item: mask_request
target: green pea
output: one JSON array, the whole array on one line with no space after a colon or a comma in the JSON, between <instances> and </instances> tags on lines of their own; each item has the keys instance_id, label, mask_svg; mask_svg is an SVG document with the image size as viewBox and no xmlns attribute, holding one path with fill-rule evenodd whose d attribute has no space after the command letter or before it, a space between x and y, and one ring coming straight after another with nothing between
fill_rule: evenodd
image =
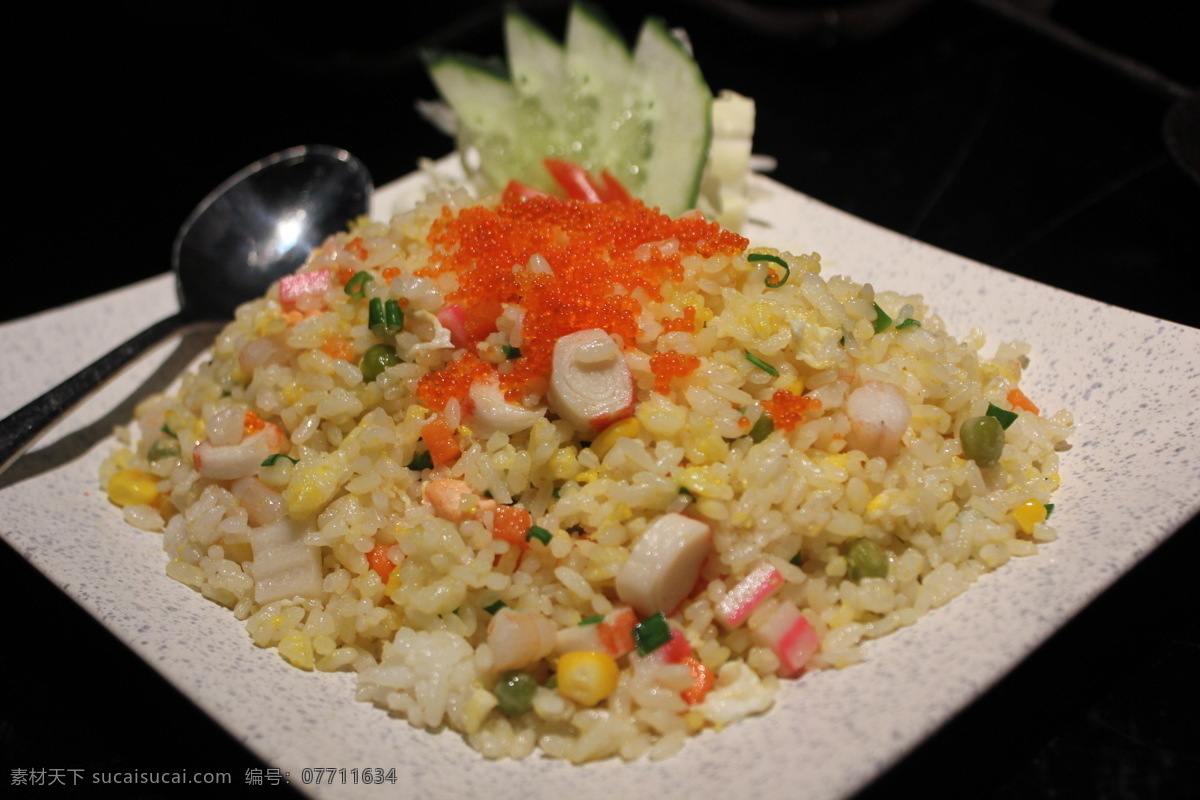
<instances>
[{"instance_id":1,"label":"green pea","mask_svg":"<svg viewBox=\"0 0 1200 800\"><path fill-rule=\"evenodd\" d=\"M845 547L844 553L848 567L848 576L856 583L867 577L886 577L889 569L889 560L887 554L879 544L872 540L863 538L850 541Z\"/></svg>"},{"instance_id":2,"label":"green pea","mask_svg":"<svg viewBox=\"0 0 1200 800\"><path fill-rule=\"evenodd\" d=\"M364 355L360 365L364 380L372 383L387 367L397 364L400 360L396 353L395 348L389 345L379 344L369 348Z\"/></svg>"},{"instance_id":3,"label":"green pea","mask_svg":"<svg viewBox=\"0 0 1200 800\"><path fill-rule=\"evenodd\" d=\"M492 693L497 697L499 710L506 715L511 717L521 715L529 711L532 706L532 701L538 687L536 679L528 672L524 670L511 670L503 673L494 688Z\"/></svg>"},{"instance_id":4,"label":"green pea","mask_svg":"<svg viewBox=\"0 0 1200 800\"><path fill-rule=\"evenodd\" d=\"M974 461L981 467L991 467L999 462L1004 446L1004 429L1000 421L992 416L979 416L971 418L964 422L960 430L960 438L964 456Z\"/></svg>"},{"instance_id":5,"label":"green pea","mask_svg":"<svg viewBox=\"0 0 1200 800\"><path fill-rule=\"evenodd\" d=\"M181 452L178 442L169 438L159 438L152 443L147 453L147 459L152 462L165 458L173 458L179 456Z\"/></svg>"}]
</instances>

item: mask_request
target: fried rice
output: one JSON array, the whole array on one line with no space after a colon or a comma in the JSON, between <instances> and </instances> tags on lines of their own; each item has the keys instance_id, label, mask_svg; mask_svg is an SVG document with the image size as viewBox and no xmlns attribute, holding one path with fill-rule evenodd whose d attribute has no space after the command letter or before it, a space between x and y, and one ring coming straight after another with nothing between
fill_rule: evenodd
<instances>
[{"instance_id":1,"label":"fried rice","mask_svg":"<svg viewBox=\"0 0 1200 800\"><path fill-rule=\"evenodd\" d=\"M923 301L822 272L820 255L763 248L694 214L673 220L636 202L595 204L509 193L480 200L461 188L438 187L423 202L386 222L361 220L323 245L299 272L239 309L204 359L169 392L145 399L102 468L101 483L132 525L162 534L168 574L244 619L250 638L304 670L357 672L357 695L421 728L453 728L486 757L524 757L536 752L573 761L669 757L691 736L769 710L782 683L817 669L848 667L863 658L862 644L911 624L965 590L980 576L1055 539L1049 514L1071 415L1041 413L1020 381L1031 348L1006 342L985 358L979 330L956 339ZM983 417L1004 428L989 456L962 431Z\"/></svg>"}]
</instances>

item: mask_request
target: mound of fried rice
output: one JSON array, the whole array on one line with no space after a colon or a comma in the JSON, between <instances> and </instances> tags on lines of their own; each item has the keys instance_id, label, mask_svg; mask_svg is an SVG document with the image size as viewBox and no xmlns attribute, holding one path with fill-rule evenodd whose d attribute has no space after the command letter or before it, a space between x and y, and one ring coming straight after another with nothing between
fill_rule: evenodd
<instances>
[{"instance_id":1,"label":"mound of fried rice","mask_svg":"<svg viewBox=\"0 0 1200 800\"><path fill-rule=\"evenodd\" d=\"M911 624L968 588L979 576L1055 538L1047 518L1070 414L1039 412L1020 390L1028 346L1007 342L985 359L981 331L956 340L918 296L903 296L822 272L818 254L764 250L695 216L672 222L639 205L636 222L584 213L577 201L499 196L480 201L461 189L436 188L422 204L385 222L362 220L318 249L293 282L241 307L204 360L171 391L145 399L102 468L101 483L132 525L162 534L169 575L233 611L253 640L303 669L356 671L359 696L423 728L453 728L486 757L523 757L536 752L573 761L670 756L693 734L769 710L781 683L809 670L846 667L862 659L862 643ZM519 667L537 683L526 710L502 710L490 628L500 612L536 615L560 635L625 608L615 578L647 528L670 513L707 525L712 540L693 587L664 617L687 651L616 652L617 681L593 703L561 691L559 647ZM565 332L603 329L619 347L634 385L634 405L609 433L578 429L548 405L545 354ZM868 382L893 385L912 414L893 452L873 453L852 447L846 397ZM998 464L983 468L963 454L959 428L991 407L1015 412ZM466 384L497 377L511 403L530 412L520 430L476 430ZM778 642L755 633L772 614L790 603L820 643L801 671L782 661ZM783 579L732 625L719 616L723 601L756 569ZM222 472L205 452L240 445L264 428L277 434L266 458ZM849 546L867 539L886 555L885 571L854 571ZM541 536L500 536L496 508L518 508ZM507 248L504 281L471 269L492 246ZM373 298L397 301L403 326L371 326ZM441 421L455 452L432 459L429 422ZM397 357L365 377L363 354L384 343ZM468 486L450 511L430 499L430 486ZM466 341L443 311L466 310ZM609 268L604 283L578 271ZM528 232L551 218L543 241ZM520 225L499 223L509 206ZM597 233L596 219L618 220Z\"/></svg>"}]
</instances>

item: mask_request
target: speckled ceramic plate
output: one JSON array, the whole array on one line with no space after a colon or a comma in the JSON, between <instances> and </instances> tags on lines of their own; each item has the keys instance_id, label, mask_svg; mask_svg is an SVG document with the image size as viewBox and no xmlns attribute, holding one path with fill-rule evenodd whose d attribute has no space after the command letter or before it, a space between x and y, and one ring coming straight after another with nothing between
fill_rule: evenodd
<instances>
[{"instance_id":1,"label":"speckled ceramic plate","mask_svg":"<svg viewBox=\"0 0 1200 800\"><path fill-rule=\"evenodd\" d=\"M706 797L714 786L752 780L756 798L792 797L799 785L810 800L845 797L879 774L999 678L1200 508L1200 331L1157 320L1009 275L881 229L762 178L748 233L756 243L822 253L825 270L907 293L921 293L957 336L979 325L992 342L1023 339L1034 346L1024 387L1043 409L1070 408L1077 422L1072 450L1065 454L1055 516L1060 538L1036 557L1014 560L917 624L866 647L866 662L843 671L812 674L787 684L770 713L693 739L679 755L662 762L607 762L580 767L535 757L521 762L485 761L453 733L429 734L354 699L354 678L346 674L309 674L290 667L274 651L256 648L232 614L166 577L159 537L126 527L98 489L96 476L113 425L129 419L135 399L170 382L203 344L203 338L178 338L165 343L80 408L0 478L1 533L10 544L251 749L289 774L290 783L317 798L403 796L533 800L537 798ZM162 277L61 310L0 326L0 414L6 414L175 307L172 280ZM397 785L302 784L304 767L396 768ZM374 202L377 217L414 198L421 178L412 177L380 190ZM1153 396L1123 390L1139 383L1158 387ZM1138 425L1138 419L1173 420L1171 425ZM780 742L787 742L787 759L777 756Z\"/></svg>"}]
</instances>

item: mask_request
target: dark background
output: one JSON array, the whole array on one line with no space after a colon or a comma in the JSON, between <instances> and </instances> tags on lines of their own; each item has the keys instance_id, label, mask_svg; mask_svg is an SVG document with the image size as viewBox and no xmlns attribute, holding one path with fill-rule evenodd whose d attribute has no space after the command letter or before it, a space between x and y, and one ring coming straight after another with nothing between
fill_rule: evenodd
<instances>
[{"instance_id":1,"label":"dark background","mask_svg":"<svg viewBox=\"0 0 1200 800\"><path fill-rule=\"evenodd\" d=\"M709 84L753 96L760 108L755 150L780 159L774 177L833 206L963 255L1094 298L1197 327L1200 189L1198 112L1182 100L1197 84L1200 53L1184 0L951 2L932 0L820 2L677 0L607 8L629 38L647 10L687 29ZM365 161L379 185L413 170L418 157L443 155L451 144L416 114L413 101L434 96L417 55L424 46L500 54L500 4L439 0L416 12L413 5L114 2L78 12L40 10L38 26L16 26L6 38L9 164L17 177L6 182L17 221L4 229L15 277L1 300L0 321L37 312L166 271L174 232L194 204L229 173L270 152L300 143L322 142L347 148ZM1200 532L1195 519L998 684L859 797L864 800L921 795L927 798L1190 798L1200 783L1200 634L1193 591ZM20 605L0 645L0 764L6 786L12 769L231 770L238 785L247 769L265 767L2 543L3 594ZM19 620L32 609L69 633L65 641L39 642L61 650L62 660L33 666L21 654L34 635ZM565 17L564 2L519 3L557 35ZM11 789L5 796L84 796L82 789ZM289 797L287 789L237 786L248 797ZM1176 134L1163 123L1171 112L1186 125ZM176 796L146 790L130 797Z\"/></svg>"}]
</instances>

